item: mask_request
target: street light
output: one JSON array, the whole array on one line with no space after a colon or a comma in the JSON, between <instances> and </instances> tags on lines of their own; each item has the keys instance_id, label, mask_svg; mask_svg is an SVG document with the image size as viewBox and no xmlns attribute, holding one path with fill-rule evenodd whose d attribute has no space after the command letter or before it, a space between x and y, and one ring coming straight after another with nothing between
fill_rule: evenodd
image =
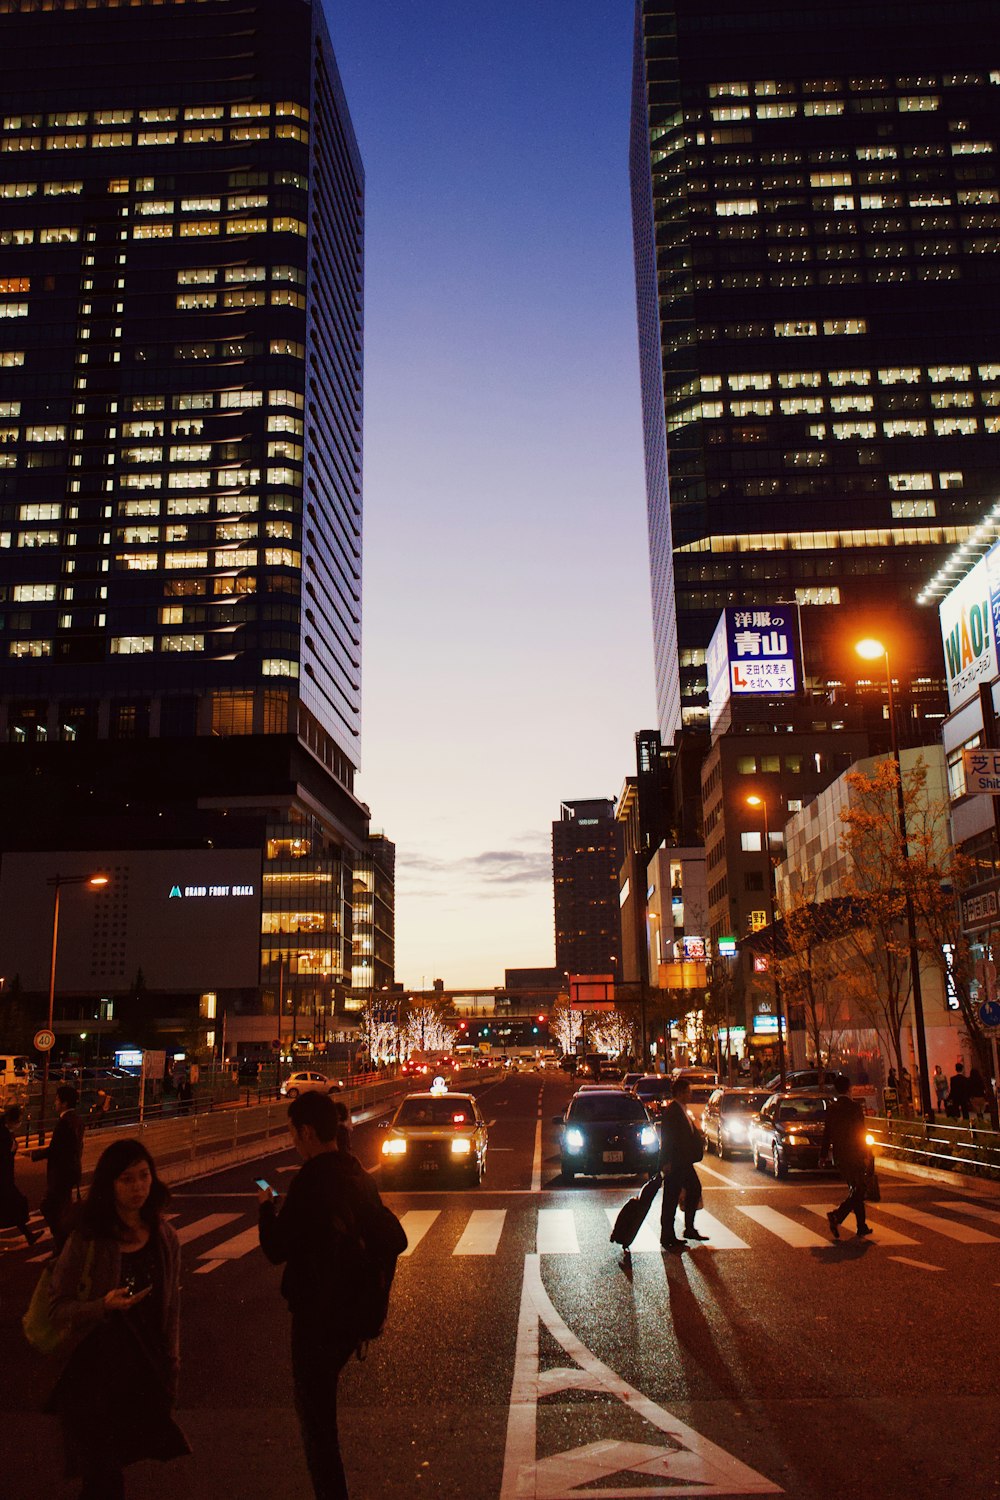
<instances>
[{"instance_id":1,"label":"street light","mask_svg":"<svg viewBox=\"0 0 1000 1500\"><path fill-rule=\"evenodd\" d=\"M911 978L917 1046L921 1113L932 1123L934 1118L931 1103L927 1051L915 914L910 886L906 880L904 890ZM902 858L906 862L909 857L905 804L892 679L888 648L876 638L865 638L855 644L856 654L869 661L883 660L886 679L891 750L896 770L896 803Z\"/></svg>"},{"instance_id":2,"label":"street light","mask_svg":"<svg viewBox=\"0 0 1000 1500\"><path fill-rule=\"evenodd\" d=\"M769 920L772 935L771 950L771 962L773 975L778 1033L779 1076L782 1092L786 1085L786 1065L784 1039L784 1023L779 972L777 962L777 937L775 925L776 894L774 865L771 856L767 803L765 798L757 794L749 794L745 800L749 806L761 809L763 824L763 838L766 854L768 874L767 885Z\"/></svg>"},{"instance_id":3,"label":"street light","mask_svg":"<svg viewBox=\"0 0 1000 1500\"><path fill-rule=\"evenodd\" d=\"M53 1029L60 900L61 888L65 885L85 885L93 889L100 889L108 885L109 877L100 874L64 876L58 874L47 878L46 884L54 890L47 1028L50 1033ZM39 1138L44 1127L51 1054L51 1048L45 1051L39 1122Z\"/></svg>"}]
</instances>

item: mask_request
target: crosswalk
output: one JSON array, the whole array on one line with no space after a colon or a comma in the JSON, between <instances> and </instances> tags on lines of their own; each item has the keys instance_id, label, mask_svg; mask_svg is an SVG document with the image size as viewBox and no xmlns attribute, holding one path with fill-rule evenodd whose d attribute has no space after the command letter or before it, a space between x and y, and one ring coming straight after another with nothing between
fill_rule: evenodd
<instances>
[{"instance_id":1,"label":"crosswalk","mask_svg":"<svg viewBox=\"0 0 1000 1500\"><path fill-rule=\"evenodd\" d=\"M566 1207L541 1207L535 1202L510 1208L409 1209L401 1215L409 1243L403 1259L445 1255L469 1259L493 1258L506 1250L555 1257L593 1254L618 1255L608 1238L621 1205L578 1204ZM819 1222L835 1204L783 1195L780 1208L758 1202L715 1203L718 1213L699 1210L696 1225L706 1241L689 1243L691 1253L748 1252L781 1243L791 1251L829 1249L832 1240ZM867 1205L875 1246L929 1250L943 1239L963 1247L1000 1246L1000 1209L954 1197L918 1207L908 1202L883 1202ZM258 1251L255 1209L247 1208L188 1215L184 1210L170 1214L191 1273L207 1276ZM633 1255L660 1254L659 1204L655 1204L631 1247ZM0 1232L0 1254L20 1252L28 1262L44 1261L51 1254L46 1237L30 1252L16 1231ZM853 1235L853 1220L844 1226L845 1239ZM897 1256L905 1265L926 1263Z\"/></svg>"}]
</instances>

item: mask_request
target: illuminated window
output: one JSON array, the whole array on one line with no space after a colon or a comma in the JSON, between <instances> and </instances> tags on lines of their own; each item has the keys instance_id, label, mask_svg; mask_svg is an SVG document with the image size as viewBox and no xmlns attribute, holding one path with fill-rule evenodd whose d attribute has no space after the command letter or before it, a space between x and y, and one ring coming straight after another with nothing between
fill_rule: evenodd
<instances>
[{"instance_id":1,"label":"illuminated window","mask_svg":"<svg viewBox=\"0 0 1000 1500\"><path fill-rule=\"evenodd\" d=\"M204 569L208 567L208 552L183 551L173 552L167 551L164 557L164 567L171 569Z\"/></svg>"},{"instance_id":2,"label":"illuminated window","mask_svg":"<svg viewBox=\"0 0 1000 1500\"><path fill-rule=\"evenodd\" d=\"M768 390L771 386L771 375L767 373L753 373L749 374L736 374L728 376L728 384L731 390L742 391L749 389L760 390Z\"/></svg>"},{"instance_id":3,"label":"illuminated window","mask_svg":"<svg viewBox=\"0 0 1000 1500\"><path fill-rule=\"evenodd\" d=\"M18 547L30 549L37 547L56 546L59 542L59 534L57 530L26 530L21 532L18 539Z\"/></svg>"},{"instance_id":4,"label":"illuminated window","mask_svg":"<svg viewBox=\"0 0 1000 1500\"><path fill-rule=\"evenodd\" d=\"M162 636L160 645L163 651L177 652L198 651L205 651L205 636L198 634L172 634Z\"/></svg>"},{"instance_id":5,"label":"illuminated window","mask_svg":"<svg viewBox=\"0 0 1000 1500\"><path fill-rule=\"evenodd\" d=\"M276 355L285 355L304 360L305 356L305 347L301 342L285 339L271 339L269 347L270 353Z\"/></svg>"},{"instance_id":6,"label":"illuminated window","mask_svg":"<svg viewBox=\"0 0 1000 1500\"><path fill-rule=\"evenodd\" d=\"M123 449L121 455L122 461L129 464L160 463L163 457L163 447L129 447Z\"/></svg>"},{"instance_id":7,"label":"illuminated window","mask_svg":"<svg viewBox=\"0 0 1000 1500\"><path fill-rule=\"evenodd\" d=\"M6 318L9 319L28 316L28 304L25 302L2 302L0 305L0 319Z\"/></svg>"},{"instance_id":8,"label":"illuminated window","mask_svg":"<svg viewBox=\"0 0 1000 1500\"><path fill-rule=\"evenodd\" d=\"M974 435L979 429L978 419L974 417L954 417L950 418L935 418L933 425L935 434L940 436L963 435Z\"/></svg>"},{"instance_id":9,"label":"illuminated window","mask_svg":"<svg viewBox=\"0 0 1000 1500\"><path fill-rule=\"evenodd\" d=\"M84 184L80 181L70 182L48 182L43 185L43 194L48 196L77 195L82 193Z\"/></svg>"},{"instance_id":10,"label":"illuminated window","mask_svg":"<svg viewBox=\"0 0 1000 1500\"><path fill-rule=\"evenodd\" d=\"M211 458L211 444L187 444L170 446L169 456L170 462L205 462Z\"/></svg>"},{"instance_id":11,"label":"illuminated window","mask_svg":"<svg viewBox=\"0 0 1000 1500\"><path fill-rule=\"evenodd\" d=\"M287 432L295 435L302 436L304 432L304 424L301 419L282 414L268 416L267 427L267 432Z\"/></svg>"},{"instance_id":12,"label":"illuminated window","mask_svg":"<svg viewBox=\"0 0 1000 1500\"><path fill-rule=\"evenodd\" d=\"M272 219L271 226L273 232L288 232L303 236L307 235L308 227L305 221L293 217L281 216Z\"/></svg>"},{"instance_id":13,"label":"illuminated window","mask_svg":"<svg viewBox=\"0 0 1000 1500\"><path fill-rule=\"evenodd\" d=\"M789 118L797 116L799 107L797 103L779 103L772 103L758 104L755 110L757 119Z\"/></svg>"},{"instance_id":14,"label":"illuminated window","mask_svg":"<svg viewBox=\"0 0 1000 1500\"><path fill-rule=\"evenodd\" d=\"M906 519L929 518L936 516L937 512L935 499L927 497L918 497L905 500L895 500L891 502L891 514L894 519Z\"/></svg>"},{"instance_id":15,"label":"illuminated window","mask_svg":"<svg viewBox=\"0 0 1000 1500\"><path fill-rule=\"evenodd\" d=\"M289 406L300 410L304 409L304 397L300 392L286 389L268 391L268 406Z\"/></svg>"},{"instance_id":16,"label":"illuminated window","mask_svg":"<svg viewBox=\"0 0 1000 1500\"><path fill-rule=\"evenodd\" d=\"M222 142L224 138L224 133L221 127L208 126L185 129L183 133L183 139L184 143Z\"/></svg>"},{"instance_id":17,"label":"illuminated window","mask_svg":"<svg viewBox=\"0 0 1000 1500\"><path fill-rule=\"evenodd\" d=\"M17 183L8 182L0 184L0 197L9 198L22 198L34 196L37 191L37 183Z\"/></svg>"},{"instance_id":18,"label":"illuminated window","mask_svg":"<svg viewBox=\"0 0 1000 1500\"><path fill-rule=\"evenodd\" d=\"M299 677L299 667L297 662L278 658L272 658L263 660L261 669L262 675L270 677L279 676L293 678Z\"/></svg>"},{"instance_id":19,"label":"illuminated window","mask_svg":"<svg viewBox=\"0 0 1000 1500\"><path fill-rule=\"evenodd\" d=\"M938 473L938 481L941 489L961 488L964 484L964 477L962 471L948 471Z\"/></svg>"},{"instance_id":20,"label":"illuminated window","mask_svg":"<svg viewBox=\"0 0 1000 1500\"><path fill-rule=\"evenodd\" d=\"M775 337L791 337L814 336L818 331L816 322L800 320L796 321L779 322L772 325Z\"/></svg>"},{"instance_id":21,"label":"illuminated window","mask_svg":"<svg viewBox=\"0 0 1000 1500\"><path fill-rule=\"evenodd\" d=\"M166 506L167 514L172 516L209 514L210 502L208 496L200 497L174 497L168 498Z\"/></svg>"},{"instance_id":22,"label":"illuminated window","mask_svg":"<svg viewBox=\"0 0 1000 1500\"><path fill-rule=\"evenodd\" d=\"M839 586L808 586L795 589L795 595L796 603L802 606L818 606L839 605L841 601ZM792 770L791 765L786 762L786 768Z\"/></svg>"},{"instance_id":23,"label":"illuminated window","mask_svg":"<svg viewBox=\"0 0 1000 1500\"><path fill-rule=\"evenodd\" d=\"M805 388L818 388L822 383L822 374L818 370L808 372L784 372L778 374L778 382L781 387L786 389Z\"/></svg>"},{"instance_id":24,"label":"illuminated window","mask_svg":"<svg viewBox=\"0 0 1000 1500\"><path fill-rule=\"evenodd\" d=\"M725 217L732 216L745 216L757 214L759 210L759 204L757 199L748 198L740 199L716 200L715 211L716 215Z\"/></svg>"},{"instance_id":25,"label":"illuminated window","mask_svg":"<svg viewBox=\"0 0 1000 1500\"><path fill-rule=\"evenodd\" d=\"M61 425L45 424L41 425L32 425L25 428L24 436L27 441L34 442L64 441L66 437L66 427Z\"/></svg>"},{"instance_id":26,"label":"illuminated window","mask_svg":"<svg viewBox=\"0 0 1000 1500\"><path fill-rule=\"evenodd\" d=\"M928 430L926 421L913 419L897 419L883 422L883 432L887 437L908 436L925 436Z\"/></svg>"},{"instance_id":27,"label":"illuminated window","mask_svg":"<svg viewBox=\"0 0 1000 1500\"><path fill-rule=\"evenodd\" d=\"M0 229L0 246L23 246L33 244L35 237L34 229L6 229ZM48 231L41 231L42 240Z\"/></svg>"},{"instance_id":28,"label":"illuminated window","mask_svg":"<svg viewBox=\"0 0 1000 1500\"><path fill-rule=\"evenodd\" d=\"M877 424L873 422L836 422L832 424L832 434L835 439L840 440L852 438L874 439L877 435Z\"/></svg>"},{"instance_id":29,"label":"illuminated window","mask_svg":"<svg viewBox=\"0 0 1000 1500\"><path fill-rule=\"evenodd\" d=\"M191 488L199 489L209 487L211 483L211 470L181 470L179 471L171 471L168 477L169 487L178 489Z\"/></svg>"},{"instance_id":30,"label":"illuminated window","mask_svg":"<svg viewBox=\"0 0 1000 1500\"><path fill-rule=\"evenodd\" d=\"M173 200L164 200L150 199L138 203L135 208L135 213L139 216L145 216L152 217L169 215L174 212L175 204Z\"/></svg>"},{"instance_id":31,"label":"illuminated window","mask_svg":"<svg viewBox=\"0 0 1000 1500\"><path fill-rule=\"evenodd\" d=\"M181 199L181 211L196 213L202 212L217 213L221 211L221 199L210 197L196 197Z\"/></svg>"},{"instance_id":32,"label":"illuminated window","mask_svg":"<svg viewBox=\"0 0 1000 1500\"><path fill-rule=\"evenodd\" d=\"M9 655L14 658L33 658L49 656L52 654L52 642L48 640L23 640L11 642L9 648Z\"/></svg>"},{"instance_id":33,"label":"illuminated window","mask_svg":"<svg viewBox=\"0 0 1000 1500\"><path fill-rule=\"evenodd\" d=\"M174 229L172 224L137 225L132 232L132 237L137 240L150 239L163 239L173 237Z\"/></svg>"},{"instance_id":34,"label":"illuminated window","mask_svg":"<svg viewBox=\"0 0 1000 1500\"><path fill-rule=\"evenodd\" d=\"M110 649L112 654L130 655L151 653L154 648L154 638L150 636L136 636L120 636L111 638Z\"/></svg>"},{"instance_id":35,"label":"illuminated window","mask_svg":"<svg viewBox=\"0 0 1000 1500\"><path fill-rule=\"evenodd\" d=\"M228 308L237 307L259 306L264 305L267 296L263 290L247 288L238 288L225 291L223 295L223 306Z\"/></svg>"},{"instance_id":36,"label":"illuminated window","mask_svg":"<svg viewBox=\"0 0 1000 1500\"><path fill-rule=\"evenodd\" d=\"M172 145L177 141L178 134L176 130L140 131L137 136L137 144L141 146Z\"/></svg>"},{"instance_id":37,"label":"illuminated window","mask_svg":"<svg viewBox=\"0 0 1000 1500\"><path fill-rule=\"evenodd\" d=\"M57 595L57 586L53 583L27 583L13 586L12 598L15 603L39 603L55 601Z\"/></svg>"},{"instance_id":38,"label":"illuminated window","mask_svg":"<svg viewBox=\"0 0 1000 1500\"><path fill-rule=\"evenodd\" d=\"M225 282L230 283L239 283L258 282L266 280L267 271L265 266L237 266L227 268L225 272Z\"/></svg>"},{"instance_id":39,"label":"illuminated window","mask_svg":"<svg viewBox=\"0 0 1000 1500\"><path fill-rule=\"evenodd\" d=\"M54 227L39 230L39 240L41 244L62 243L73 243L79 240L79 230L74 227Z\"/></svg>"},{"instance_id":40,"label":"illuminated window","mask_svg":"<svg viewBox=\"0 0 1000 1500\"><path fill-rule=\"evenodd\" d=\"M822 398L815 397L782 398L779 404L782 415L821 414L825 408Z\"/></svg>"},{"instance_id":41,"label":"illuminated window","mask_svg":"<svg viewBox=\"0 0 1000 1500\"><path fill-rule=\"evenodd\" d=\"M873 410L874 404L874 398L868 395L852 394L841 396L831 396L830 401L830 410L835 413L860 412L865 412Z\"/></svg>"},{"instance_id":42,"label":"illuminated window","mask_svg":"<svg viewBox=\"0 0 1000 1500\"><path fill-rule=\"evenodd\" d=\"M938 110L940 102L939 97L935 95L900 96L897 101L897 107L900 112L926 112Z\"/></svg>"},{"instance_id":43,"label":"illuminated window","mask_svg":"<svg viewBox=\"0 0 1000 1500\"><path fill-rule=\"evenodd\" d=\"M730 406L731 414L736 417L757 416L764 416L771 415L773 411L773 402L769 400L742 400L740 401L731 401Z\"/></svg>"},{"instance_id":44,"label":"illuminated window","mask_svg":"<svg viewBox=\"0 0 1000 1500\"><path fill-rule=\"evenodd\" d=\"M978 141L958 140L951 143L951 154L955 156L971 154L991 154L994 150L994 143L986 141Z\"/></svg>"},{"instance_id":45,"label":"illuminated window","mask_svg":"<svg viewBox=\"0 0 1000 1500\"><path fill-rule=\"evenodd\" d=\"M224 119L225 109L223 105L203 105L185 108L183 114L184 121L199 121Z\"/></svg>"},{"instance_id":46,"label":"illuminated window","mask_svg":"<svg viewBox=\"0 0 1000 1500\"><path fill-rule=\"evenodd\" d=\"M23 522L34 522L60 520L62 513L62 505L57 502L40 502L38 503L28 503L20 505L18 511L19 520Z\"/></svg>"},{"instance_id":47,"label":"illuminated window","mask_svg":"<svg viewBox=\"0 0 1000 1500\"><path fill-rule=\"evenodd\" d=\"M157 516L160 511L160 501L156 499L143 499L139 500L125 500L119 507L120 513L126 517L144 517Z\"/></svg>"},{"instance_id":48,"label":"illuminated window","mask_svg":"<svg viewBox=\"0 0 1000 1500\"><path fill-rule=\"evenodd\" d=\"M215 307L218 299L216 292L196 292L181 294L176 297L176 307L180 310L196 310L207 309Z\"/></svg>"},{"instance_id":49,"label":"illuminated window","mask_svg":"<svg viewBox=\"0 0 1000 1500\"><path fill-rule=\"evenodd\" d=\"M122 539L125 545L140 545L157 544L160 535L158 526L132 526L124 528Z\"/></svg>"},{"instance_id":50,"label":"illuminated window","mask_svg":"<svg viewBox=\"0 0 1000 1500\"><path fill-rule=\"evenodd\" d=\"M970 408L974 407L976 403L975 393L971 391L949 391L939 392L931 392L931 403L934 408L941 409Z\"/></svg>"},{"instance_id":51,"label":"illuminated window","mask_svg":"<svg viewBox=\"0 0 1000 1500\"><path fill-rule=\"evenodd\" d=\"M905 491L929 489L933 487L932 473L927 472L899 473L887 475L890 488L895 491Z\"/></svg>"},{"instance_id":52,"label":"illuminated window","mask_svg":"<svg viewBox=\"0 0 1000 1500\"><path fill-rule=\"evenodd\" d=\"M910 384L918 383L921 378L921 367L890 367L878 369L878 379L881 384L888 385L903 383Z\"/></svg>"}]
</instances>

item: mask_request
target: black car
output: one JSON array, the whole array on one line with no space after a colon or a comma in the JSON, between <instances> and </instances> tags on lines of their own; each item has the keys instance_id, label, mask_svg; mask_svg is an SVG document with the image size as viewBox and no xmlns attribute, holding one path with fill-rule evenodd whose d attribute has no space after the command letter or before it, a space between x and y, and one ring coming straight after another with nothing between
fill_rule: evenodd
<instances>
[{"instance_id":1,"label":"black car","mask_svg":"<svg viewBox=\"0 0 1000 1500\"><path fill-rule=\"evenodd\" d=\"M754 1167L760 1171L771 1170L775 1178L783 1178L791 1168L814 1170L819 1167L826 1109L832 1100L829 1093L798 1091L772 1094L750 1121L749 1135Z\"/></svg>"},{"instance_id":2,"label":"black car","mask_svg":"<svg viewBox=\"0 0 1000 1500\"><path fill-rule=\"evenodd\" d=\"M849 1081L844 1073L836 1070L824 1070L821 1077L820 1071L815 1068L789 1071L786 1074L785 1088L787 1091L810 1090L837 1090L850 1087ZM763 1086L773 1091L781 1090L780 1075L775 1075Z\"/></svg>"},{"instance_id":3,"label":"black car","mask_svg":"<svg viewBox=\"0 0 1000 1500\"><path fill-rule=\"evenodd\" d=\"M555 1118L554 1123L561 1125L561 1163L563 1180L570 1183L577 1174L593 1175L602 1174L633 1175L650 1172L657 1166L659 1151L659 1134L644 1105L637 1099L619 1089L605 1089L590 1087L573 1096L564 1116Z\"/></svg>"},{"instance_id":4,"label":"black car","mask_svg":"<svg viewBox=\"0 0 1000 1500\"><path fill-rule=\"evenodd\" d=\"M704 1110L701 1126L707 1142L721 1159L750 1152L749 1126L751 1117L760 1111L770 1096L769 1090L738 1087L721 1087L714 1090Z\"/></svg>"},{"instance_id":5,"label":"black car","mask_svg":"<svg viewBox=\"0 0 1000 1500\"><path fill-rule=\"evenodd\" d=\"M641 1076L631 1087L631 1092L655 1117L671 1102L673 1081L669 1076L657 1074L647 1075Z\"/></svg>"}]
</instances>

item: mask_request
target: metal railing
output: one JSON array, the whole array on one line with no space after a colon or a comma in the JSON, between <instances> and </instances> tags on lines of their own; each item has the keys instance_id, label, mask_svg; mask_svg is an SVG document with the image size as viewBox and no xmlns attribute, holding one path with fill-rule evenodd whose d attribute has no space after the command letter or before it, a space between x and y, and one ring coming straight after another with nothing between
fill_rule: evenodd
<instances>
[{"instance_id":1,"label":"metal railing","mask_svg":"<svg viewBox=\"0 0 1000 1500\"><path fill-rule=\"evenodd\" d=\"M987 1126L946 1124L916 1119L869 1117L867 1123L870 1133L874 1135L877 1149L890 1163L895 1160L996 1180L1000 1180L1000 1135Z\"/></svg>"}]
</instances>

